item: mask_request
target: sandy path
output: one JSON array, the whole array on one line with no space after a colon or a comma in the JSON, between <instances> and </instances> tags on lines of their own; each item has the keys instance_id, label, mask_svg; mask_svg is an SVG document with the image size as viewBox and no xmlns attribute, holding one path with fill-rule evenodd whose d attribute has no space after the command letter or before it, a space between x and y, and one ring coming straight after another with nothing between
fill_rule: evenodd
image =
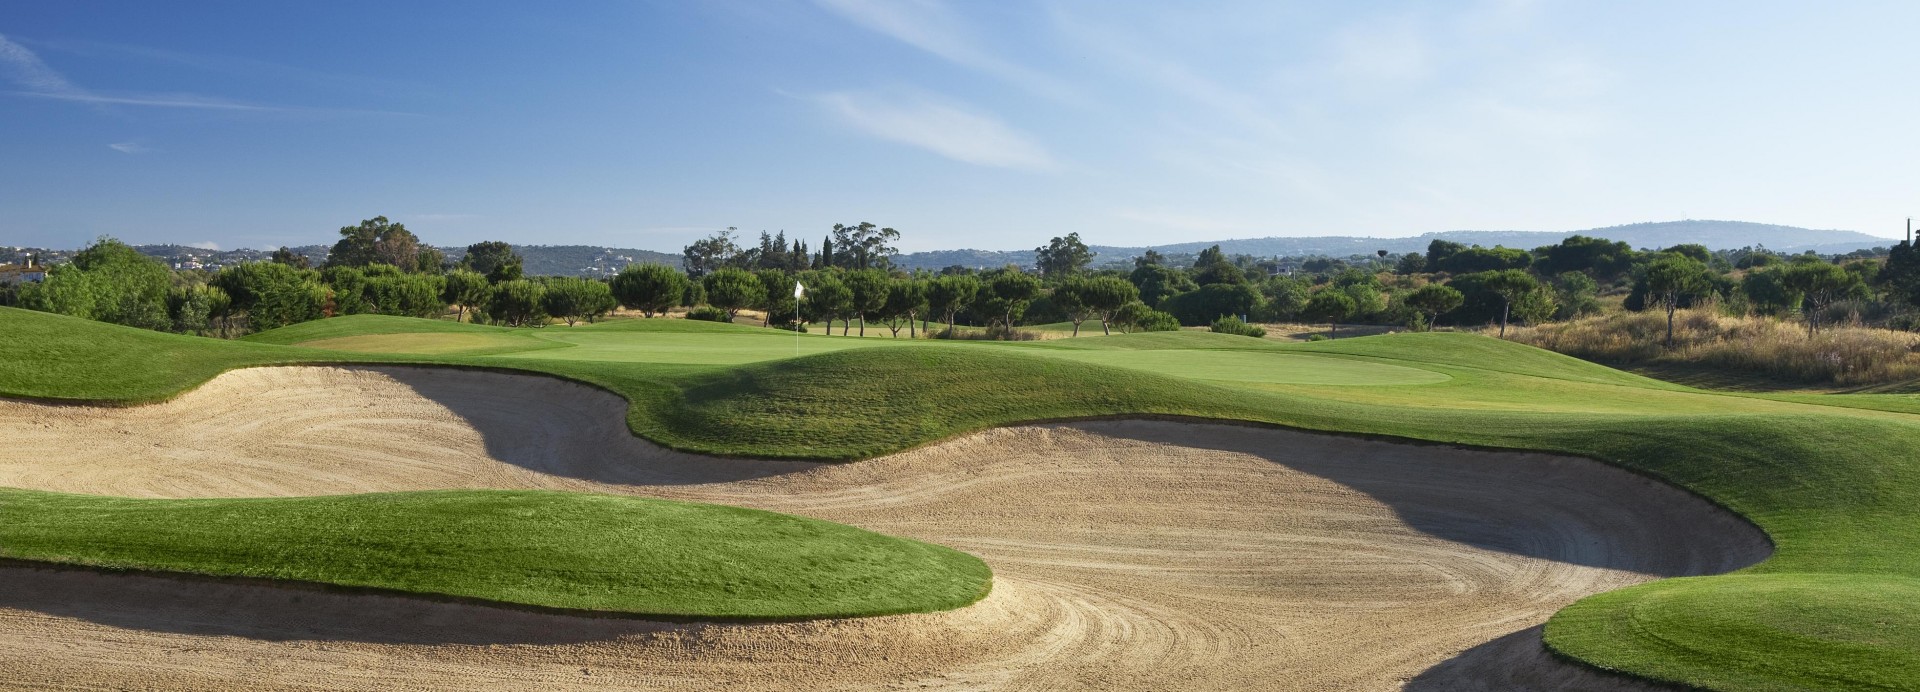
<instances>
[{"instance_id":1,"label":"sandy path","mask_svg":"<svg viewBox=\"0 0 1920 692\"><path fill-rule=\"evenodd\" d=\"M983 556L996 570L996 592L976 607L938 614L777 625L677 625L557 616L408 599L45 569L0 568L0 680L25 686L445 688L449 686L836 689L1385 689L1616 688L1619 683L1549 660L1539 646L1537 624L1573 599L1661 576L1713 573L1751 564L1768 554L1763 537L1739 520L1675 489L1590 461L1534 454L1477 452L1243 427L1155 422L1113 422L1000 429L885 458L843 465L718 460L664 451L626 433L617 396L549 378L422 369L271 368L235 371L166 405L112 410L0 402L0 486L153 497L298 495L439 488L561 488L704 500L813 516L950 545Z\"/></svg>"}]
</instances>

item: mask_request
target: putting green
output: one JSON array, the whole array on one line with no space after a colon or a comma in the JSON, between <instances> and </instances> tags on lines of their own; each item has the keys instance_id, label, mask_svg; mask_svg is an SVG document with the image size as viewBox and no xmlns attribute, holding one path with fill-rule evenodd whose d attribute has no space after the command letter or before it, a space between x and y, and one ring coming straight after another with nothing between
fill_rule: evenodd
<instances>
[{"instance_id":1,"label":"putting green","mask_svg":"<svg viewBox=\"0 0 1920 692\"><path fill-rule=\"evenodd\" d=\"M304 347L363 353L441 354L460 354L501 349L541 347L542 343L511 333L424 332L417 333L373 334L321 339L297 344Z\"/></svg>"},{"instance_id":2,"label":"putting green","mask_svg":"<svg viewBox=\"0 0 1920 692\"><path fill-rule=\"evenodd\" d=\"M696 365L734 365L794 357L796 340L791 332L746 329L719 333L654 332L634 330L552 329L540 330L538 340L573 346L565 349L501 354L501 358L531 358L558 360ZM802 335L798 338L800 355L814 355L849 349L913 343L904 339L896 340L885 337L854 338Z\"/></svg>"},{"instance_id":3,"label":"putting green","mask_svg":"<svg viewBox=\"0 0 1920 692\"><path fill-rule=\"evenodd\" d=\"M958 349L1007 349L1026 354L1132 369L1185 378L1239 384L1336 385L1399 385L1430 384L1448 381L1450 376L1436 371L1386 363L1264 350L1159 349L1140 350L1041 348L1023 344L983 342L936 343L879 336L859 338L753 332L701 333L548 329L538 334L541 341L569 344L572 348L502 353L497 358L698 365L738 365L826 353L863 348L882 348L914 345ZM353 344L373 352L388 346L392 352L435 353L423 350L397 350L411 343L385 338L406 336L456 338L497 336L476 334L426 334L352 337L302 344L322 348L324 343L364 339Z\"/></svg>"},{"instance_id":4,"label":"putting green","mask_svg":"<svg viewBox=\"0 0 1920 692\"><path fill-rule=\"evenodd\" d=\"M1027 349L1024 353L1152 372L1181 377L1227 383L1320 385L1407 385L1440 383L1452 379L1444 373L1399 365L1298 354L1261 351L1187 350L1111 350L1099 351L1077 350Z\"/></svg>"}]
</instances>

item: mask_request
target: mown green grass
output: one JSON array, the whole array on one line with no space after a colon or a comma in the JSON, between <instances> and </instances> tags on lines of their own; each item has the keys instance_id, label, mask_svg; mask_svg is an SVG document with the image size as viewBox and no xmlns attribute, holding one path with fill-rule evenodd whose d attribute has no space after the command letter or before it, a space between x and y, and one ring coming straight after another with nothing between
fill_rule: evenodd
<instances>
[{"instance_id":1,"label":"mown green grass","mask_svg":"<svg viewBox=\"0 0 1920 692\"><path fill-rule=\"evenodd\" d=\"M1625 640L1643 648L1632 671L1719 689L1911 689L1920 677L1920 666L1911 652L1920 651L1920 620L1912 605L1920 600L1920 579L1845 574L1752 574L1666 581L1589 598L1560 612L1549 625L1548 638L1563 649L1605 651ZM1742 646L1729 648L1725 642L1740 642ZM1703 580L1707 588L1691 588Z\"/></svg>"},{"instance_id":2,"label":"mown green grass","mask_svg":"<svg viewBox=\"0 0 1920 692\"><path fill-rule=\"evenodd\" d=\"M0 392L14 397L135 403L163 400L206 381L221 372L238 367L318 361L326 357L320 352L304 349L262 345L119 328L77 318L0 307Z\"/></svg>"},{"instance_id":3,"label":"mown green grass","mask_svg":"<svg viewBox=\"0 0 1920 692\"><path fill-rule=\"evenodd\" d=\"M883 332L864 338L805 334L692 320L621 320L592 325L515 330L383 316L362 315L298 325L249 337L257 341L360 353L418 356L494 356L502 359L679 365L735 366L860 349L913 347L1016 352L1230 384L1303 384L1358 385L1421 384L1446 381L1449 377L1433 370L1360 359L1329 359L1313 353L1284 353L1277 342L1199 332L1184 332L1117 335L1111 338L1008 343L895 339ZM409 322L422 326L422 332L404 332ZM1196 350L1211 352L1204 358L1194 358Z\"/></svg>"},{"instance_id":4,"label":"mown green grass","mask_svg":"<svg viewBox=\"0 0 1920 692\"><path fill-rule=\"evenodd\" d=\"M1200 384L1184 387L1164 376L1055 359L1012 356L991 350L928 347L849 351L684 374L651 396L639 396L631 422L635 430L670 447L715 454L846 460L869 457L976 430L1025 421L1139 413L1206 415L1233 411L1213 405L1211 396L1243 397L1236 391ZM622 381L607 382L616 390L631 391Z\"/></svg>"},{"instance_id":5,"label":"mown green grass","mask_svg":"<svg viewBox=\"0 0 1920 692\"><path fill-rule=\"evenodd\" d=\"M615 362L713 365L733 365L832 352L849 349L900 346L910 342L882 337L855 338L802 335L758 328L738 327L685 320L655 320L661 327L677 322L715 325L725 331L640 330L633 328L584 328L539 330L538 339L569 346L564 352L537 351L506 354L503 358L525 358Z\"/></svg>"},{"instance_id":6,"label":"mown green grass","mask_svg":"<svg viewBox=\"0 0 1920 692\"><path fill-rule=\"evenodd\" d=\"M1188 349L1105 351L1052 349L1033 349L1026 352L1033 354L1158 373L1175 374L1181 377L1235 384L1253 383L1262 384L1381 385L1431 384L1448 381L1449 376L1433 370L1391 364L1319 357L1311 355L1247 350L1223 350L1201 354Z\"/></svg>"},{"instance_id":7,"label":"mown green grass","mask_svg":"<svg viewBox=\"0 0 1920 692\"><path fill-rule=\"evenodd\" d=\"M683 320L633 320L568 331L533 330L538 339L553 334L623 333L627 351L667 348L693 354L713 342L673 344L674 335L733 340L748 352L717 364L682 355L660 361L566 359L585 346L500 356L406 356L416 362L520 368L584 380L623 394L631 401L630 424L636 432L673 448L721 454L849 460L884 453L987 427L1043 419L1149 414L1228 419L1459 444L1562 452L1601 459L1674 483L1737 512L1765 530L1778 547L1771 559L1733 575L1655 582L1582 601L1553 618L1546 643L1567 657L1653 679L1727 689L1875 689L1920 687L1920 649L1910 640L1920 603L1912 594L1920 563L1920 421L1911 399L1889 396L1724 395L1666 383L1495 339L1470 334L1403 334L1296 344L1187 332L1011 344L886 342L792 358L792 334L725 325L685 325ZM187 375L118 389L120 361L113 364L55 364L74 381L50 379L30 368L0 361L0 392L143 392L169 382L185 387L199 380ZM1299 367L1393 366L1444 376L1440 382L1365 385L1256 381L1261 358L1286 357ZM165 349L196 368L354 354L286 349L258 352L206 340L164 341L143 334L137 349ZM56 318L0 310L0 328ZM63 323L88 340L119 328ZM1361 367L1346 376L1367 379L1382 373ZM1254 360L1221 368L1215 360ZM594 348L622 349L613 339ZM812 336L863 345L859 339Z\"/></svg>"},{"instance_id":8,"label":"mown green grass","mask_svg":"<svg viewBox=\"0 0 1920 692\"><path fill-rule=\"evenodd\" d=\"M950 549L817 520L741 508L593 494L538 491L444 491L299 498L162 500L128 499L0 489L0 557L114 568L134 568L216 576L261 578L452 596L523 605L652 616L761 619L861 616L948 609L970 604L988 593L991 573L979 559Z\"/></svg>"},{"instance_id":9,"label":"mown green grass","mask_svg":"<svg viewBox=\"0 0 1920 692\"><path fill-rule=\"evenodd\" d=\"M419 333L370 334L335 337L301 342L300 346L307 348L366 353L398 353L424 355L473 355L510 353L551 348L566 348L566 344L540 339L531 339L515 334L444 332L423 332Z\"/></svg>"},{"instance_id":10,"label":"mown green grass","mask_svg":"<svg viewBox=\"0 0 1920 692\"><path fill-rule=\"evenodd\" d=\"M248 335L243 340L258 343L289 345L318 340L364 335L442 333L511 335L523 337L530 334L530 330L518 330L502 327L450 321L367 314L340 318L317 320Z\"/></svg>"}]
</instances>

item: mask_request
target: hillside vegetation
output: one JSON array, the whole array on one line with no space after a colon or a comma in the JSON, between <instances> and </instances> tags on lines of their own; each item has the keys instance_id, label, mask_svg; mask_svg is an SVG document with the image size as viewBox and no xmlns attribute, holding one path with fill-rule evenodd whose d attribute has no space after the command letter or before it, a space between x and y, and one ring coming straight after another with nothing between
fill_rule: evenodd
<instances>
[{"instance_id":1,"label":"hillside vegetation","mask_svg":"<svg viewBox=\"0 0 1920 692\"><path fill-rule=\"evenodd\" d=\"M1805 383L1858 386L1892 383L1920 379L1920 333L1858 327L1834 327L1810 335L1803 326L1757 316L1726 316L1713 310L1695 309L1676 312L1673 346L1665 346L1666 316L1653 312L1604 314L1575 320L1510 330L1507 339L1595 361L1619 365L1659 365L1710 369Z\"/></svg>"}]
</instances>

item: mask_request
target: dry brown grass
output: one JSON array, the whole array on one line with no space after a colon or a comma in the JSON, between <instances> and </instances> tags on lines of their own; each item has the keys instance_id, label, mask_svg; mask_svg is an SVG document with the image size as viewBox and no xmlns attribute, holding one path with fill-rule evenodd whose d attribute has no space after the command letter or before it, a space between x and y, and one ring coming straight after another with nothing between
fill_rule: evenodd
<instances>
[{"instance_id":1,"label":"dry brown grass","mask_svg":"<svg viewBox=\"0 0 1920 692\"><path fill-rule=\"evenodd\" d=\"M1881 384L1920 378L1920 333L1847 326L1829 328L1809 337L1803 324L1762 317L1730 317L1707 310L1683 310L1675 315L1673 349L1664 348L1666 317L1663 311L1651 310L1639 313L1616 312L1565 322L1508 330L1508 339L1578 357L1613 364L1694 366L1738 371L1776 379L1850 386Z\"/></svg>"}]
</instances>

